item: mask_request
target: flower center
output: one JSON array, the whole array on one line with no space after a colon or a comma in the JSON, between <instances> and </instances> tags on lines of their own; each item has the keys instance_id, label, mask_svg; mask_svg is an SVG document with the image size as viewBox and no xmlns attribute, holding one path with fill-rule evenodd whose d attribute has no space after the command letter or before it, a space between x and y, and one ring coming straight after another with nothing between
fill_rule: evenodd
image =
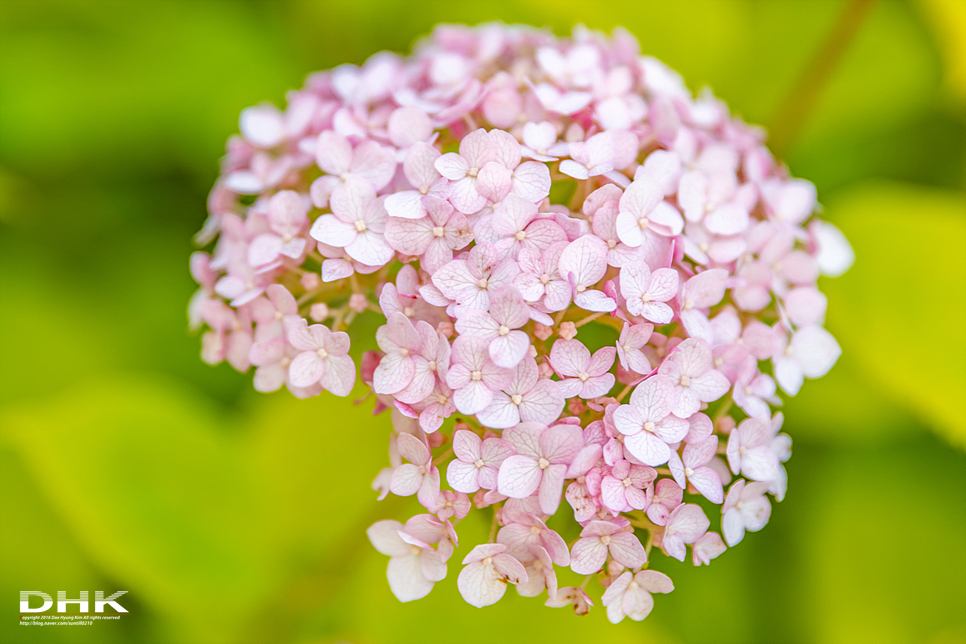
<instances>
[{"instance_id":1,"label":"flower center","mask_svg":"<svg viewBox=\"0 0 966 644\"><path fill-rule=\"evenodd\" d=\"M413 556L418 556L421 552L421 548L417 547L419 546L412 545L410 549Z\"/></svg>"},{"instance_id":2,"label":"flower center","mask_svg":"<svg viewBox=\"0 0 966 644\"><path fill-rule=\"evenodd\" d=\"M278 320L282 320L284 316L282 312L280 311L276 311L274 315L275 319Z\"/></svg>"},{"instance_id":3,"label":"flower center","mask_svg":"<svg viewBox=\"0 0 966 644\"><path fill-rule=\"evenodd\" d=\"M622 481L623 486L625 487L629 487L633 484L632 483L631 479L625 477Z\"/></svg>"},{"instance_id":4,"label":"flower center","mask_svg":"<svg viewBox=\"0 0 966 644\"><path fill-rule=\"evenodd\" d=\"M525 231L521 230L516 233L515 238L518 241L522 241L526 238L526 234Z\"/></svg>"},{"instance_id":5,"label":"flower center","mask_svg":"<svg viewBox=\"0 0 966 644\"><path fill-rule=\"evenodd\" d=\"M518 394L513 394L515 395L511 396L511 400L515 405L519 406L522 402L522 396Z\"/></svg>"},{"instance_id":6,"label":"flower center","mask_svg":"<svg viewBox=\"0 0 966 644\"><path fill-rule=\"evenodd\" d=\"M586 372L581 372L578 377L582 382L586 382L589 378L590 377L588 373Z\"/></svg>"},{"instance_id":7,"label":"flower center","mask_svg":"<svg viewBox=\"0 0 966 644\"><path fill-rule=\"evenodd\" d=\"M550 465L549 461L545 458L541 457L538 462L538 466L542 469L546 469Z\"/></svg>"},{"instance_id":8,"label":"flower center","mask_svg":"<svg viewBox=\"0 0 966 644\"><path fill-rule=\"evenodd\" d=\"M607 244L608 248L613 249L615 248L617 244L617 240L611 239L607 240Z\"/></svg>"},{"instance_id":9,"label":"flower center","mask_svg":"<svg viewBox=\"0 0 966 644\"><path fill-rule=\"evenodd\" d=\"M680 385L683 387L689 387L690 385L690 377L686 375L682 375L680 379Z\"/></svg>"},{"instance_id":10,"label":"flower center","mask_svg":"<svg viewBox=\"0 0 966 644\"><path fill-rule=\"evenodd\" d=\"M535 536L536 535L540 534L541 530L538 526L532 526L530 529L530 533Z\"/></svg>"},{"instance_id":11,"label":"flower center","mask_svg":"<svg viewBox=\"0 0 966 644\"><path fill-rule=\"evenodd\" d=\"M547 274L545 273L541 275L540 279L541 283L545 285L549 283L551 277Z\"/></svg>"},{"instance_id":12,"label":"flower center","mask_svg":"<svg viewBox=\"0 0 966 644\"><path fill-rule=\"evenodd\" d=\"M412 317L415 311L414 311L413 307L408 306L402 309L402 311L406 317Z\"/></svg>"},{"instance_id":13,"label":"flower center","mask_svg":"<svg viewBox=\"0 0 966 644\"><path fill-rule=\"evenodd\" d=\"M436 398L438 404L446 404L448 401L448 397L442 394L438 394Z\"/></svg>"},{"instance_id":14,"label":"flower center","mask_svg":"<svg viewBox=\"0 0 966 644\"><path fill-rule=\"evenodd\" d=\"M474 464L477 469L482 469L485 465L484 461L481 459L477 459Z\"/></svg>"},{"instance_id":15,"label":"flower center","mask_svg":"<svg viewBox=\"0 0 966 644\"><path fill-rule=\"evenodd\" d=\"M695 305L693 301L689 299L685 301L683 308L686 309L690 309L694 307Z\"/></svg>"},{"instance_id":16,"label":"flower center","mask_svg":"<svg viewBox=\"0 0 966 644\"><path fill-rule=\"evenodd\" d=\"M611 540L611 539L610 535L603 535L599 537L601 544L605 545L605 546L609 544Z\"/></svg>"},{"instance_id":17,"label":"flower center","mask_svg":"<svg viewBox=\"0 0 966 644\"><path fill-rule=\"evenodd\" d=\"M576 291L579 293L581 293L585 291L587 287L583 285L579 285L576 287Z\"/></svg>"},{"instance_id":18,"label":"flower center","mask_svg":"<svg viewBox=\"0 0 966 644\"><path fill-rule=\"evenodd\" d=\"M493 561L492 557L486 557L480 562L485 566L491 566Z\"/></svg>"},{"instance_id":19,"label":"flower center","mask_svg":"<svg viewBox=\"0 0 966 644\"><path fill-rule=\"evenodd\" d=\"M325 348L319 348L317 352L320 358L326 358L328 354Z\"/></svg>"},{"instance_id":20,"label":"flower center","mask_svg":"<svg viewBox=\"0 0 966 644\"><path fill-rule=\"evenodd\" d=\"M644 424L643 428L645 431L652 432L655 430L655 423L651 421L649 421Z\"/></svg>"},{"instance_id":21,"label":"flower center","mask_svg":"<svg viewBox=\"0 0 966 644\"><path fill-rule=\"evenodd\" d=\"M477 284L480 289L486 289L488 285L487 279L485 278L481 278L483 279L478 280Z\"/></svg>"},{"instance_id":22,"label":"flower center","mask_svg":"<svg viewBox=\"0 0 966 644\"><path fill-rule=\"evenodd\" d=\"M506 325L501 325L498 331L500 336L505 336L509 334L510 330Z\"/></svg>"},{"instance_id":23,"label":"flower center","mask_svg":"<svg viewBox=\"0 0 966 644\"><path fill-rule=\"evenodd\" d=\"M649 303L652 299L651 295L649 293L645 293L641 295L640 299L642 303Z\"/></svg>"},{"instance_id":24,"label":"flower center","mask_svg":"<svg viewBox=\"0 0 966 644\"><path fill-rule=\"evenodd\" d=\"M398 352L400 356L407 357L410 353L409 349L405 348L400 348Z\"/></svg>"},{"instance_id":25,"label":"flower center","mask_svg":"<svg viewBox=\"0 0 966 644\"><path fill-rule=\"evenodd\" d=\"M643 230L647 229L649 225L649 221L646 217L639 220L639 227Z\"/></svg>"},{"instance_id":26,"label":"flower center","mask_svg":"<svg viewBox=\"0 0 966 644\"><path fill-rule=\"evenodd\" d=\"M367 226L365 222L361 220L357 220L354 225L355 225L356 230L360 233L364 232L367 228Z\"/></svg>"},{"instance_id":27,"label":"flower center","mask_svg":"<svg viewBox=\"0 0 966 644\"><path fill-rule=\"evenodd\" d=\"M693 469L689 467L685 467L685 473L686 477L691 478L694 473Z\"/></svg>"},{"instance_id":28,"label":"flower center","mask_svg":"<svg viewBox=\"0 0 966 644\"><path fill-rule=\"evenodd\" d=\"M433 233L435 237L443 237L445 233L445 232L444 228L439 226L437 226L433 228Z\"/></svg>"},{"instance_id":29,"label":"flower center","mask_svg":"<svg viewBox=\"0 0 966 644\"><path fill-rule=\"evenodd\" d=\"M470 167L467 173L469 177L477 177L479 170L479 169L475 167Z\"/></svg>"},{"instance_id":30,"label":"flower center","mask_svg":"<svg viewBox=\"0 0 966 644\"><path fill-rule=\"evenodd\" d=\"M479 381L482 379L482 375L481 371L477 370L471 373L471 379L474 381Z\"/></svg>"}]
</instances>

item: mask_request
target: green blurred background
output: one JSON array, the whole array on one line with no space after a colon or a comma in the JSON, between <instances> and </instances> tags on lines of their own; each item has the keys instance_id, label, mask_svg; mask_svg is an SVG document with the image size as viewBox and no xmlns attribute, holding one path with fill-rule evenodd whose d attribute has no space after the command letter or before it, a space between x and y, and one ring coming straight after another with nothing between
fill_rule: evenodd
<instances>
[{"instance_id":1,"label":"green blurred background","mask_svg":"<svg viewBox=\"0 0 966 644\"><path fill-rule=\"evenodd\" d=\"M0 542L0 642L268 643L526 642L962 642L966 641L966 326L966 153L966 4L963 0L879 1L864 15L838 61L827 41L848 6L843 1L578 2L574 0L505 0L495 3L333 1L329 2L5 2L0 5ZM187 269L192 236L205 219L205 198L241 109L267 99L276 103L310 71L362 60L382 48L403 52L439 21L475 23L495 19L550 27L565 35L576 22L607 30L622 24L639 38L643 49L681 72L692 90L707 84L747 121L767 125L793 173L816 182L826 217L849 235L859 259L849 274L821 285L830 296L828 324L845 351L829 377L807 384L785 407L787 429L795 440L788 497L775 509L769 526L705 568L661 560L677 587L645 621L609 626L600 607L584 618L515 595L484 611L463 604L454 586L459 560L486 528L468 519L448 576L424 601L400 605L383 578L386 559L369 546L363 530L376 519L409 516L406 502L376 504L369 483L386 461L386 422L331 396L308 401L253 392L249 376L199 361L199 340L186 330L185 305L194 288ZM68 628L17 626L18 590L127 590L123 622Z\"/></svg>"}]
</instances>

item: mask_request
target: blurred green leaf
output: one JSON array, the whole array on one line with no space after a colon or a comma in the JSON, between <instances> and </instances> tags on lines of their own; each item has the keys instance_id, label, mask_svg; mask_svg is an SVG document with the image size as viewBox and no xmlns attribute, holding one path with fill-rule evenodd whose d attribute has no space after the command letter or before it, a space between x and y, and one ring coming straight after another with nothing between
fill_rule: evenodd
<instances>
[{"instance_id":1,"label":"blurred green leaf","mask_svg":"<svg viewBox=\"0 0 966 644\"><path fill-rule=\"evenodd\" d=\"M855 265L844 277L824 282L831 303L828 326L841 341L845 354L853 353L867 375L889 396L903 404L956 444L966 447L966 420L959 406L966 387L966 337L961 330L966 311L962 280L966 272L966 260L959 245L966 236L966 199L963 194L894 183L871 183L851 189L829 200L826 212L852 242L857 256Z\"/></svg>"},{"instance_id":2,"label":"blurred green leaf","mask_svg":"<svg viewBox=\"0 0 966 644\"><path fill-rule=\"evenodd\" d=\"M79 590L93 591L100 588L109 594L111 584L93 569L60 517L53 512L33 483L16 454L5 445L0 450L0 525L4 526L0 534L0 593L10 601L19 596L20 590L38 590L56 598L56 590L68 590L68 597L76 597ZM12 619L12 611L8 611L8 618L0 622L0 640L6 642L58 644L108 644L123 642L125 637L144 631L132 629L133 623L103 624L74 628L23 627ZM136 626L141 626L151 618L140 613Z\"/></svg>"},{"instance_id":3,"label":"blurred green leaf","mask_svg":"<svg viewBox=\"0 0 966 644\"><path fill-rule=\"evenodd\" d=\"M252 481L244 469L237 447L224 436L224 423L214 409L177 386L161 379L127 377L115 380L89 382L45 403L43 408L7 409L1 420L6 436L15 444L47 498L74 531L92 560L112 577L132 585L154 609L166 615L175 628L191 633L193 641L214 643L233 640L242 617L259 599L269 581L268 560L258 549L253 535L261 527L253 513Z\"/></svg>"},{"instance_id":4,"label":"blurred green leaf","mask_svg":"<svg viewBox=\"0 0 966 644\"><path fill-rule=\"evenodd\" d=\"M814 490L797 511L802 529L799 537L807 547L808 562L801 567L809 587L801 609L811 616L814 641L830 644L864 642L881 644L940 641L944 632L962 624L962 607L966 601L966 553L961 546L961 537L966 531L966 457L931 441L924 443L900 443L884 447L867 447L830 453L810 479Z\"/></svg>"}]
</instances>

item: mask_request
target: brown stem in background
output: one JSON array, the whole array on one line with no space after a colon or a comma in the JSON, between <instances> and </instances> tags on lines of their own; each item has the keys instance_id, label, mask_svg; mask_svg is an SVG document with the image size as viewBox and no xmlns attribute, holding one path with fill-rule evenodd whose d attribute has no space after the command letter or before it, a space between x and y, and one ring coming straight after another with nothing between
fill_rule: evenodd
<instances>
[{"instance_id":1,"label":"brown stem in background","mask_svg":"<svg viewBox=\"0 0 966 644\"><path fill-rule=\"evenodd\" d=\"M771 123L771 136L769 146L778 159L785 157L811 115L821 95L876 0L850 0L831 31L803 71L797 82L778 109Z\"/></svg>"}]
</instances>

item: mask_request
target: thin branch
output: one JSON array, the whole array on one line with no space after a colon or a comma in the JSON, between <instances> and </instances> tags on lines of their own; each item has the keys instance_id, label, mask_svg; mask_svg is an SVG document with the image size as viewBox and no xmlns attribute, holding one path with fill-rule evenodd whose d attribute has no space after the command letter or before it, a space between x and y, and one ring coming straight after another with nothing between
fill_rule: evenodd
<instances>
[{"instance_id":1,"label":"thin branch","mask_svg":"<svg viewBox=\"0 0 966 644\"><path fill-rule=\"evenodd\" d=\"M850 0L834 26L780 106L771 122L770 148L780 158L785 156L810 118L821 95L855 37L876 0Z\"/></svg>"}]
</instances>

